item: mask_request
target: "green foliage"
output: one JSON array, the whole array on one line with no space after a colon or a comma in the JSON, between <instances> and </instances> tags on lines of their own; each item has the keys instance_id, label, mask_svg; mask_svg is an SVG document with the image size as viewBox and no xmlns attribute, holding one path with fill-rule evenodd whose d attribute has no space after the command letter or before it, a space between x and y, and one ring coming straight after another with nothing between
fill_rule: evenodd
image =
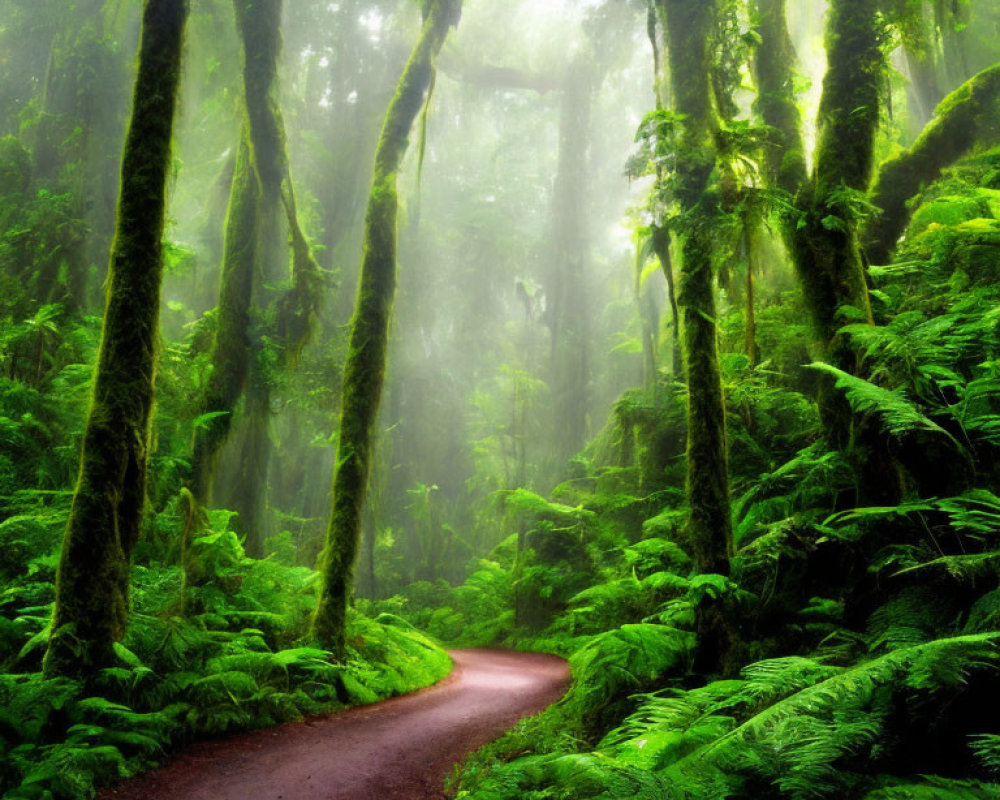
<instances>
[{"instance_id":1,"label":"green foliage","mask_svg":"<svg viewBox=\"0 0 1000 800\"><path fill-rule=\"evenodd\" d=\"M828 364L817 362L809 367L833 376L836 380L836 388L843 390L853 409L860 414L869 414L877 418L887 432L899 439L909 433L920 431L930 432L948 438L960 451L961 445L947 431L919 411L916 405L903 396L901 392L887 389L842 371Z\"/></svg>"},{"instance_id":2,"label":"green foliage","mask_svg":"<svg viewBox=\"0 0 1000 800\"><path fill-rule=\"evenodd\" d=\"M937 701L966 693L970 675L996 669L996 633L939 640L891 651L884 656L849 667L830 666L809 658L787 657L746 666L739 680L715 682L694 690L672 689L646 698L624 724L607 735L593 754L537 756L498 767L467 796L498 798L518 796L564 798L610 798L630 796L697 799L737 796L796 798L847 797L952 797L930 791L953 789L958 797L991 797L985 784L930 778L919 788L874 789L879 764L892 762L895 749L907 747L906 737L891 743L882 738L892 711L902 705L911 721L934 718Z\"/></svg>"},{"instance_id":3,"label":"green foliage","mask_svg":"<svg viewBox=\"0 0 1000 800\"><path fill-rule=\"evenodd\" d=\"M0 789L6 797L90 798L97 787L135 774L164 758L174 747L199 735L215 735L274 724L358 703L368 703L435 683L451 669L451 660L436 644L396 616L382 615L374 620L355 614L349 623L347 659L335 663L329 652L304 644L309 614L315 606L315 573L306 568L247 558L232 528L233 513L221 510L209 511L203 533L194 539L190 560L191 582L184 586L176 559L135 564L132 574L134 608L125 642L115 645L116 662L93 681L99 695L88 695L79 683L65 679L44 680L40 673L26 671L37 665L47 639L56 557L66 513L64 502L6 518L0 523L5 587L0 599L0 636L5 638L3 672L0 676ZM169 505L155 521L165 542L178 541L184 521ZM167 556L148 543L142 556Z\"/></svg>"}]
</instances>

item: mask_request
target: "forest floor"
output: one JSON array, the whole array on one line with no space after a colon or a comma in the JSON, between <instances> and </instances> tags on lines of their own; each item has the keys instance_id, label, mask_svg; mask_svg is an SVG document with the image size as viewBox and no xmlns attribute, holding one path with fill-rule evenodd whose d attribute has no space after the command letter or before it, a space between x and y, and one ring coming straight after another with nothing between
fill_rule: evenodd
<instances>
[{"instance_id":1,"label":"forest floor","mask_svg":"<svg viewBox=\"0 0 1000 800\"><path fill-rule=\"evenodd\" d=\"M441 784L456 762L513 726L519 719L539 712L563 695L569 683L568 664L555 656L496 650L451 650L455 668L446 679L425 690L371 705L222 739L199 743L182 751L164 767L101 792L98 800L377 800L438 800L445 797Z\"/></svg>"}]
</instances>

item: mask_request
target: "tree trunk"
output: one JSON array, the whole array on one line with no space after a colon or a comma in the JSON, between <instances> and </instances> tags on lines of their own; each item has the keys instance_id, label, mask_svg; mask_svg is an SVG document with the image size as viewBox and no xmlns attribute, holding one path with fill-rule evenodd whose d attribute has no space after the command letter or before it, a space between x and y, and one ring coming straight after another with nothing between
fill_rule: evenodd
<instances>
[{"instance_id":1,"label":"tree trunk","mask_svg":"<svg viewBox=\"0 0 1000 800\"><path fill-rule=\"evenodd\" d=\"M672 343L671 356L671 368L675 379L683 379L683 361L680 337L680 314L675 287L674 270L670 250L670 235L667 229L654 225L652 229L652 245L666 279L668 300L671 310L671 339Z\"/></svg>"},{"instance_id":2,"label":"tree trunk","mask_svg":"<svg viewBox=\"0 0 1000 800\"><path fill-rule=\"evenodd\" d=\"M243 45L244 88L254 167L261 182L266 204L279 202L284 209L292 258L291 285L278 304L277 331L289 362L295 363L302 348L310 339L322 294L321 273L299 223L287 152L287 138L278 98L277 68L281 42L280 35L283 0L234 0L235 13Z\"/></svg>"},{"instance_id":3,"label":"tree trunk","mask_svg":"<svg viewBox=\"0 0 1000 800\"><path fill-rule=\"evenodd\" d=\"M872 0L833 0L830 7L827 35L828 66L819 113L819 135L812 181L799 192L798 203L802 218L793 236L793 257L823 358L847 372L856 372L856 356L847 339L836 332L847 320L839 313L843 306L854 306L864 320L872 321L865 271L858 239L859 201L866 198L873 167L875 137L879 123L881 85L886 65L878 33L877 3ZM851 413L845 399L832 387L832 380L825 380L819 394L820 413L828 438L834 446L844 447L850 440Z\"/></svg>"},{"instance_id":4,"label":"tree trunk","mask_svg":"<svg viewBox=\"0 0 1000 800\"><path fill-rule=\"evenodd\" d=\"M285 232L279 219L283 208L291 251L291 285L277 301L275 340L284 348L285 361L294 363L311 334L322 291L320 271L298 221L287 154L285 130L277 98L277 66L280 49L281 0L234 0L234 10L242 45L246 121L232 183L219 309L219 322L212 368L202 413L222 412L196 433L192 485L193 496L201 504L209 503L216 456L232 429L232 416L252 370L251 302L259 276L279 276L278 264L283 261ZM262 557L267 530L267 467L271 461L270 422L270 387L267 376L256 374L252 397L248 397L240 473L255 482L240 481L242 489L234 497L249 556Z\"/></svg>"},{"instance_id":5,"label":"tree trunk","mask_svg":"<svg viewBox=\"0 0 1000 800\"><path fill-rule=\"evenodd\" d=\"M313 624L313 637L340 657L344 656L346 619L371 460L374 430L381 397L389 327L396 277L397 172L407 148L409 134L430 84L434 61L451 27L457 24L461 11L461 0L427 0L423 28L386 113L377 151L366 218L360 281L342 390L340 434L333 484L333 503L323 558L321 593Z\"/></svg>"},{"instance_id":6,"label":"tree trunk","mask_svg":"<svg viewBox=\"0 0 1000 800\"><path fill-rule=\"evenodd\" d=\"M693 3L686 0L664 0L671 77L675 111L685 117L678 162L676 196L682 213L689 217L690 225L678 236L682 256L680 289L678 300L681 316L682 344L688 389L688 496L691 508L688 529L698 572L728 574L732 543L729 497L725 410L718 353L713 261L713 238L716 230L718 199L709 189L716 158L714 135L718 124L712 98L710 40L715 26L715 2Z\"/></svg>"},{"instance_id":7,"label":"tree trunk","mask_svg":"<svg viewBox=\"0 0 1000 800\"><path fill-rule=\"evenodd\" d=\"M883 211L868 221L862 236L866 254L871 263L880 265L888 262L898 240L905 230L910 218L910 212L906 204L921 188L937 179L944 168L956 161L979 143L994 143L1000 136L1000 64L977 74L945 98L937 108L935 117L908 150L881 166L870 200Z\"/></svg>"},{"instance_id":8,"label":"tree trunk","mask_svg":"<svg viewBox=\"0 0 1000 800\"><path fill-rule=\"evenodd\" d=\"M192 462L192 494L197 503L203 506L209 504L216 457L229 434L237 403L245 388L249 366L249 328L257 250L259 189L251 166L248 134L245 130L240 142L232 181L227 220L216 334L212 355L212 365L202 402L202 414L220 414L205 421L195 434Z\"/></svg>"},{"instance_id":9,"label":"tree trunk","mask_svg":"<svg viewBox=\"0 0 1000 800\"><path fill-rule=\"evenodd\" d=\"M794 90L795 49L787 27L786 0L755 0L761 44L755 52L754 69L758 87L756 110L773 132L765 146L764 168L770 184L793 195L804 185L808 177L801 131L801 118Z\"/></svg>"},{"instance_id":10,"label":"tree trunk","mask_svg":"<svg viewBox=\"0 0 1000 800\"><path fill-rule=\"evenodd\" d=\"M156 360L166 186L184 28L189 9L186 0L146 0L132 115L124 148L115 239L111 249L107 303L92 402L85 431L80 474L65 535L58 573L51 635L44 665L46 675L92 676L96 670L114 663L113 644L123 636L128 614L129 567L132 551L138 538L143 507Z\"/></svg>"}]
</instances>

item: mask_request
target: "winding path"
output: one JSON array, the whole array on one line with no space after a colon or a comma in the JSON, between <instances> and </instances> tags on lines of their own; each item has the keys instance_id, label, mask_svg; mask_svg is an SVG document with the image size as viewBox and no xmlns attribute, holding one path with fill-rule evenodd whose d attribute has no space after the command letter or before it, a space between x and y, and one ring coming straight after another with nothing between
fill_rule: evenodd
<instances>
[{"instance_id":1,"label":"winding path","mask_svg":"<svg viewBox=\"0 0 1000 800\"><path fill-rule=\"evenodd\" d=\"M566 662L554 656L495 650L452 650L455 668L448 677L431 688L376 704L196 745L186 749L163 768L101 792L100 800L387 800L438 800L445 797L441 784L455 762L500 735L520 719L540 711L559 698L568 686L569 674Z\"/></svg>"}]
</instances>

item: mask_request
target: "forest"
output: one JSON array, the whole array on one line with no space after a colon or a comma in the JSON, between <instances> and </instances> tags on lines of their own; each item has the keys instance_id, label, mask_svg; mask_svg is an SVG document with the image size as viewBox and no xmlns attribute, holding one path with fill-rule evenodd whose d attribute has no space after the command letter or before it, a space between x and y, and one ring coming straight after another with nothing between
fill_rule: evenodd
<instances>
[{"instance_id":1,"label":"forest","mask_svg":"<svg viewBox=\"0 0 1000 800\"><path fill-rule=\"evenodd\" d=\"M0 796L14 800L230 797L536 800L1000 800L1000 0L0 0ZM308 788L284 777L311 728L374 744L356 763L329 742ZM242 778L212 759L224 752L258 771ZM407 784L393 782L405 758L425 763ZM440 724L424 708L450 702ZM475 735L458 725L482 712Z\"/></svg>"}]
</instances>

